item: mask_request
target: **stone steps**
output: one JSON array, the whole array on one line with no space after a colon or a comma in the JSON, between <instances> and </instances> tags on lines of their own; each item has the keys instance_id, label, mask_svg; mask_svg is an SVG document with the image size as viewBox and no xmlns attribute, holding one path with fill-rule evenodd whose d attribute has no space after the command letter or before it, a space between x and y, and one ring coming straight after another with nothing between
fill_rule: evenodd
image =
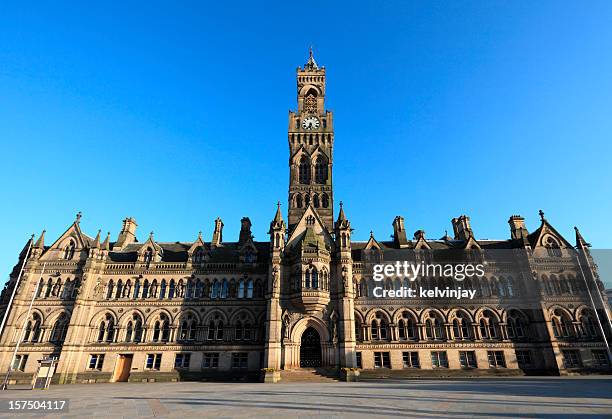
<instances>
[{"instance_id":1,"label":"stone steps","mask_svg":"<svg viewBox=\"0 0 612 419\"><path fill-rule=\"evenodd\" d=\"M338 374L335 369L313 368L304 368L302 369L285 370L281 371L281 382L314 382L318 383L331 382L338 382Z\"/></svg>"}]
</instances>

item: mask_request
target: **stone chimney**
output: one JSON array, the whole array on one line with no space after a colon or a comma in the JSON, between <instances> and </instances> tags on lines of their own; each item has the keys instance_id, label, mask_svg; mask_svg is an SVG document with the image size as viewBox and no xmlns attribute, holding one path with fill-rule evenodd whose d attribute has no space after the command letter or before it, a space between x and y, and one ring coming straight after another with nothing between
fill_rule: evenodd
<instances>
[{"instance_id":1,"label":"stone chimney","mask_svg":"<svg viewBox=\"0 0 612 419\"><path fill-rule=\"evenodd\" d=\"M392 224L393 228L393 237L395 245L400 248L408 246L408 242L405 229L404 220L403 216L396 216Z\"/></svg>"},{"instance_id":2,"label":"stone chimney","mask_svg":"<svg viewBox=\"0 0 612 419\"><path fill-rule=\"evenodd\" d=\"M465 215L461 215L460 217L452 219L452 222L454 234L454 240L468 240L469 236L473 237L473 234L470 223L470 218Z\"/></svg>"},{"instance_id":3,"label":"stone chimney","mask_svg":"<svg viewBox=\"0 0 612 419\"><path fill-rule=\"evenodd\" d=\"M241 220L241 229L239 235L239 244L243 244L247 242L252 237L251 228L252 225L249 218L244 216Z\"/></svg>"},{"instance_id":4,"label":"stone chimney","mask_svg":"<svg viewBox=\"0 0 612 419\"><path fill-rule=\"evenodd\" d=\"M122 248L126 246L131 243L137 242L135 234L136 232L137 224L134 218L130 217L123 220L123 225L118 237L115 247Z\"/></svg>"},{"instance_id":5,"label":"stone chimney","mask_svg":"<svg viewBox=\"0 0 612 419\"><path fill-rule=\"evenodd\" d=\"M510 226L511 236L512 239L515 240L519 239L526 238L529 233L525 225L525 219L519 215L513 215L509 218L508 222Z\"/></svg>"},{"instance_id":6,"label":"stone chimney","mask_svg":"<svg viewBox=\"0 0 612 419\"><path fill-rule=\"evenodd\" d=\"M221 219L222 218L217 217L215 221L215 225L213 233L213 237L212 239L211 246L216 247L218 247L222 245L222 232L224 224L223 223Z\"/></svg>"}]
</instances>

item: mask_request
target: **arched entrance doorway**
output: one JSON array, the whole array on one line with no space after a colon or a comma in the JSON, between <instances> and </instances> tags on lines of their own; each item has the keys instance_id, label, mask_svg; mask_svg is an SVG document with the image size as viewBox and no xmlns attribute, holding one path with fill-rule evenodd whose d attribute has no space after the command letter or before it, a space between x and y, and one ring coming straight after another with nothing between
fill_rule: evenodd
<instances>
[{"instance_id":1,"label":"arched entrance doorway","mask_svg":"<svg viewBox=\"0 0 612 419\"><path fill-rule=\"evenodd\" d=\"M301 338L300 355L300 368L309 368L320 367L322 363L321 349L320 334L312 327L308 327L303 333Z\"/></svg>"}]
</instances>

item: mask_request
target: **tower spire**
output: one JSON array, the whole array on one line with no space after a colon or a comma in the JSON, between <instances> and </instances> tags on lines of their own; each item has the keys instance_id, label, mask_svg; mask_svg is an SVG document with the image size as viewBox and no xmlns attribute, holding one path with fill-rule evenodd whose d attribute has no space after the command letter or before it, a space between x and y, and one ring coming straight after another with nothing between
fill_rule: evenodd
<instances>
[{"instance_id":1,"label":"tower spire","mask_svg":"<svg viewBox=\"0 0 612 419\"><path fill-rule=\"evenodd\" d=\"M309 58L306 64L305 65L305 69L312 70L317 70L319 69L318 65L315 60L314 57L312 46L310 46L309 51Z\"/></svg>"}]
</instances>

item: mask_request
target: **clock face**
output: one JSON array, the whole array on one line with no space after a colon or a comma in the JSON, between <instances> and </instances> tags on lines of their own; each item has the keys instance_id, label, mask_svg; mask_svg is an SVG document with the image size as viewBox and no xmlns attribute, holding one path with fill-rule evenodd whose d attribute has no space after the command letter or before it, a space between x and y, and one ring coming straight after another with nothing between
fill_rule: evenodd
<instances>
[{"instance_id":1,"label":"clock face","mask_svg":"<svg viewBox=\"0 0 612 419\"><path fill-rule=\"evenodd\" d=\"M302 127L307 130L319 128L320 124L320 122L317 117L313 116L307 116L302 122Z\"/></svg>"}]
</instances>

